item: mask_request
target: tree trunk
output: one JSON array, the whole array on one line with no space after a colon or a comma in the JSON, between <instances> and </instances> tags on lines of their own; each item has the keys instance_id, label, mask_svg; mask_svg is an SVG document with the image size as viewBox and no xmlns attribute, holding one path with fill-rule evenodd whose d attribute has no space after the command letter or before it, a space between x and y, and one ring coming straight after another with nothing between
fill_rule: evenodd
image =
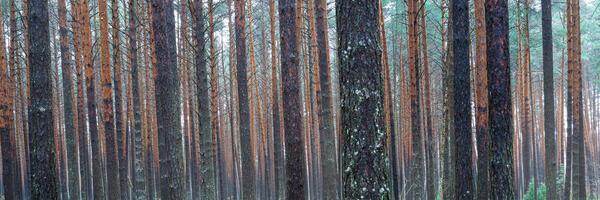
<instances>
[{"instance_id":1,"label":"tree trunk","mask_svg":"<svg viewBox=\"0 0 600 200\"><path fill-rule=\"evenodd\" d=\"M17 153L18 149L16 141L16 133L14 127L14 116L13 111L15 90L14 73L9 73L9 69L6 60L5 53L4 26L0 26L0 48L0 74L0 106L0 130L0 134L2 157L2 184L4 191L4 198L9 199L17 199L21 198L21 193L19 173L19 167ZM14 58L11 58L10 72L16 68ZM11 35L11 57L12 55L12 42L15 38ZM0 9L0 21L2 21L3 17L2 11ZM12 25L13 17L11 12L11 23ZM11 25L11 34L12 32L14 27ZM11 5L11 10L14 3L14 1Z\"/></svg>"},{"instance_id":2,"label":"tree trunk","mask_svg":"<svg viewBox=\"0 0 600 200\"><path fill-rule=\"evenodd\" d=\"M568 20L568 41L571 54L569 56L568 67L569 79L568 83L570 92L572 121L572 160L572 197L575 199L586 199L585 174L585 152L583 116L582 79L581 52L580 25L580 8L579 1L572 0L567 4L570 10Z\"/></svg>"},{"instance_id":3,"label":"tree trunk","mask_svg":"<svg viewBox=\"0 0 600 200\"><path fill-rule=\"evenodd\" d=\"M547 188L547 199L557 199L558 197L557 193L556 178L557 169L556 150L555 127L555 116L554 114L555 110L553 65L552 23L552 10L551 6L552 2L549 0L542 0L541 4L542 10L543 59L544 99L544 115L545 149L545 180Z\"/></svg>"},{"instance_id":4,"label":"tree trunk","mask_svg":"<svg viewBox=\"0 0 600 200\"><path fill-rule=\"evenodd\" d=\"M210 95L209 93L210 101L210 118L212 137L212 158L214 169L211 174L205 174L208 176L204 176L204 184L207 184L207 190L202 190L205 194L206 199L216 199L218 194L217 184L218 180L215 170L219 170L218 165L219 156L218 146L221 144L217 142L220 128L219 125L219 90L218 77L217 60L214 32L214 13L213 0L208 0L208 8L209 24L208 28L209 34L209 46L210 53L209 57L210 61Z\"/></svg>"},{"instance_id":5,"label":"tree trunk","mask_svg":"<svg viewBox=\"0 0 600 200\"><path fill-rule=\"evenodd\" d=\"M476 68L475 76L476 82L476 112L476 131L478 156L477 163L477 188L476 195L477 199L489 199L491 187L489 178L489 160L490 153L489 147L490 141L489 137L488 98L488 85L487 68L486 41L485 6L485 1L474 1L475 10L476 26Z\"/></svg>"},{"instance_id":6,"label":"tree trunk","mask_svg":"<svg viewBox=\"0 0 600 200\"><path fill-rule=\"evenodd\" d=\"M161 199L183 199L185 195L184 189L183 154L183 147L181 143L180 100L180 91L177 64L175 28L173 5L173 1L161 0L152 0L152 25L154 37L154 45L156 53L156 62L157 71L155 83L156 87L156 111L157 115L160 165L161 166L160 187Z\"/></svg>"},{"instance_id":7,"label":"tree trunk","mask_svg":"<svg viewBox=\"0 0 600 200\"><path fill-rule=\"evenodd\" d=\"M28 155L30 160L30 186L32 199L58 199L57 177L55 173L56 167L55 142L52 135L53 131L52 105L51 70L51 62L49 29L48 0L30 0L28 5L27 20L29 34L26 38L29 42L31 46L29 49L29 57L31 77L29 83L32 89L30 92L29 120L29 141L30 155Z\"/></svg>"},{"instance_id":8,"label":"tree trunk","mask_svg":"<svg viewBox=\"0 0 600 200\"><path fill-rule=\"evenodd\" d=\"M472 152L471 123L471 108L470 104L471 100L470 89L470 76L469 48L470 44L469 33L469 17L468 0L456 0L451 2L453 12L451 14L453 30L453 48L454 56L453 60L454 68L454 86L455 98L454 105L455 111L454 116L455 124L454 128L456 136L454 143L455 149L456 181L460 180L461 184L456 184L456 194L458 199L473 199L473 189L472 158L471 160Z\"/></svg>"},{"instance_id":9,"label":"tree trunk","mask_svg":"<svg viewBox=\"0 0 600 200\"><path fill-rule=\"evenodd\" d=\"M295 0L279 0L280 43L281 57L281 71L283 87L283 100L284 119L286 162L287 187L286 196L287 199L305 199L306 190L307 176L305 172L305 162L303 137L302 118L299 75L300 65L299 61L300 55L300 36L298 26L299 23L297 10L298 6Z\"/></svg>"},{"instance_id":10,"label":"tree trunk","mask_svg":"<svg viewBox=\"0 0 600 200\"><path fill-rule=\"evenodd\" d=\"M420 65L418 57L419 52L418 43L418 27L419 21L418 14L420 9L418 1L414 0L410 0L408 4L408 62L410 74L410 87L409 92L410 96L411 130L411 144L412 151L408 151L411 153L409 157L410 171L412 174L410 181L412 185L410 192L409 198L418 199L425 199L424 182L425 168L423 167L423 163L424 158L421 127L421 110L420 106L421 102L420 93L420 81L418 77L420 77Z\"/></svg>"},{"instance_id":11,"label":"tree trunk","mask_svg":"<svg viewBox=\"0 0 600 200\"><path fill-rule=\"evenodd\" d=\"M129 43L130 47L129 51L130 57L130 64L132 84L132 101L134 115L133 116L133 125L131 128L133 129L134 145L134 159L133 188L133 195L135 200L142 200L147 198L146 177L147 175L146 170L144 151L142 127L141 98L143 92L140 89L140 80L141 76L139 70L137 58L138 54L137 40L136 37L138 21L135 9L136 5L136 0L129 0Z\"/></svg>"},{"instance_id":12,"label":"tree trunk","mask_svg":"<svg viewBox=\"0 0 600 200\"><path fill-rule=\"evenodd\" d=\"M123 82L122 69L121 41L120 37L121 31L120 25L119 4L119 0L111 0L112 12L112 26L113 30L112 35L113 42L112 47L113 51L114 75L113 79L114 85L115 100L114 104L115 110L115 133L117 144L117 152L119 171L119 187L121 195L120 199L127 199L131 196L130 192L130 188L128 184L130 175L128 173L127 166L129 161L127 143L128 138L127 133L127 116L124 107L126 105L123 93Z\"/></svg>"},{"instance_id":13,"label":"tree trunk","mask_svg":"<svg viewBox=\"0 0 600 200\"><path fill-rule=\"evenodd\" d=\"M75 90L73 76L73 68L69 46L71 39L68 32L66 3L65 0L60 0L58 3L59 31L60 37L60 46L62 70L62 78L64 101L64 112L65 130L67 157L68 182L69 190L69 198L78 200L81 193L79 167L79 144L77 141L80 133L76 129L78 121L75 115L77 113L76 100L74 93Z\"/></svg>"},{"instance_id":14,"label":"tree trunk","mask_svg":"<svg viewBox=\"0 0 600 200\"><path fill-rule=\"evenodd\" d=\"M426 139L425 140L426 169L426 183L427 199L434 200L436 197L434 178L434 174L433 170L435 169L434 162L434 155L435 147L434 145L435 141L433 133L433 129L431 107L431 100L430 77L431 71L429 70L428 51L427 36L426 9L424 9L422 15L420 15L420 24L423 29L421 32L422 53L423 65L423 79L424 84L423 91L424 114ZM424 5L426 1L422 1L421 3Z\"/></svg>"},{"instance_id":15,"label":"tree trunk","mask_svg":"<svg viewBox=\"0 0 600 200\"><path fill-rule=\"evenodd\" d=\"M285 178L284 164L283 145L282 141L283 139L283 124L281 120L280 110L279 103L280 105L279 94L280 92L278 74L281 74L278 70L276 39L276 31L275 0L269 0L269 7L271 50L271 57L272 79L271 86L272 90L271 92L272 114L274 153L274 162L275 186L274 191L276 199L284 198Z\"/></svg>"},{"instance_id":16,"label":"tree trunk","mask_svg":"<svg viewBox=\"0 0 600 200\"><path fill-rule=\"evenodd\" d=\"M489 170L491 190L489 195L491 199L514 199L513 181L512 150L513 134L512 127L512 120L510 80L509 51L509 45L508 6L508 2L503 0L494 0L485 2L486 27L487 61L488 70L486 76L495 78L489 80L488 91L489 89L489 112L490 130L489 134L490 141L495 141L489 144L490 154Z\"/></svg>"},{"instance_id":17,"label":"tree trunk","mask_svg":"<svg viewBox=\"0 0 600 200\"><path fill-rule=\"evenodd\" d=\"M100 32L101 84L102 90L102 104L101 108L102 112L101 117L103 121L104 131L106 161L107 191L107 198L112 199L116 199L120 198L119 168L117 136L114 127L114 123L113 102L112 97L113 93L112 86L112 76L110 58L108 23L107 6L106 0L99 0L99 4Z\"/></svg>"},{"instance_id":18,"label":"tree trunk","mask_svg":"<svg viewBox=\"0 0 600 200\"><path fill-rule=\"evenodd\" d=\"M382 74L382 52L379 46L381 41L380 28L378 21L379 6L377 1L336 1L337 27L339 43L338 52L340 59L340 87L342 118L342 132L344 139L342 159L344 197L354 199L362 198L373 199L389 199L390 192L388 175L389 165L386 147L386 131L384 119L384 86Z\"/></svg>"},{"instance_id":19,"label":"tree trunk","mask_svg":"<svg viewBox=\"0 0 600 200\"><path fill-rule=\"evenodd\" d=\"M244 0L235 0L235 16L236 48L237 60L236 58L237 94L239 118L239 129L241 148L242 168L245 169L242 173L242 199L255 199L255 171L254 162L250 140L250 118L248 102L248 90L246 45L245 36L246 32L245 5L246 5Z\"/></svg>"}]
</instances>

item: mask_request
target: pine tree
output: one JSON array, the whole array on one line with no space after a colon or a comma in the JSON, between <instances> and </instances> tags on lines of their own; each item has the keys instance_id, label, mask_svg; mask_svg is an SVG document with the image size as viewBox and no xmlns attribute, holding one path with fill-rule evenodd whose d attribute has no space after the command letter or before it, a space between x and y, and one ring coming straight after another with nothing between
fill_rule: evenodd
<instances>
[{"instance_id":1,"label":"pine tree","mask_svg":"<svg viewBox=\"0 0 600 200\"><path fill-rule=\"evenodd\" d=\"M29 57L31 77L29 78L31 88L30 93L29 120L29 141L30 155L28 155L30 160L30 186L32 199L59 199L57 183L58 179L55 173L56 167L55 141L52 135L53 131L53 121L51 77L51 64L49 26L48 0L30 0L28 3L27 21L29 34L26 38L31 46L29 49Z\"/></svg>"},{"instance_id":2,"label":"pine tree","mask_svg":"<svg viewBox=\"0 0 600 200\"><path fill-rule=\"evenodd\" d=\"M161 199L183 199L185 194L184 189L183 154L183 147L181 143L180 98L179 76L177 66L176 44L174 16L173 2L168 0L152 0L152 26L155 51L157 72L155 81L156 89L156 108L158 127L158 135L160 166L160 191Z\"/></svg>"},{"instance_id":3,"label":"pine tree","mask_svg":"<svg viewBox=\"0 0 600 200\"><path fill-rule=\"evenodd\" d=\"M339 43L338 51L340 58L340 76L341 88L342 132L344 139L342 154L343 184L344 198L389 199L390 191L388 179L389 162L386 149L386 131L384 119L384 86L382 74L382 52L379 46L381 42L379 20L379 8L378 1L363 0L361 1L336 1L336 7L337 27Z\"/></svg>"},{"instance_id":4,"label":"pine tree","mask_svg":"<svg viewBox=\"0 0 600 200\"><path fill-rule=\"evenodd\" d=\"M470 89L470 52L469 48L470 44L469 35L469 7L468 0L455 0L451 2L452 12L450 16L452 20L453 36L453 47L454 56L452 61L454 66L454 90L455 94L454 109L455 109L454 116L455 124L454 128L456 136L454 143L455 149L456 180L461 182L455 185L456 189L456 194L458 199L473 199L473 189L472 158L471 160L472 150L471 125L471 108L470 104L471 100Z\"/></svg>"},{"instance_id":5,"label":"pine tree","mask_svg":"<svg viewBox=\"0 0 600 200\"><path fill-rule=\"evenodd\" d=\"M508 0L492 0L485 2L487 58L487 77L496 77L489 80L488 90L490 131L489 134L490 141L495 141L489 143L490 155L489 170L491 190L489 195L491 199L514 199L512 153L512 146L513 138L511 100L509 54L509 47L508 4Z\"/></svg>"},{"instance_id":6,"label":"pine tree","mask_svg":"<svg viewBox=\"0 0 600 200\"><path fill-rule=\"evenodd\" d=\"M237 98L238 102L240 142L241 142L241 158L243 171L242 174L242 195L243 199L255 199L255 177L254 173L255 169L254 164L250 141L250 118L248 102L248 89L246 45L245 36L246 32L245 5L246 5L244 0L234 0L235 8L236 55Z\"/></svg>"},{"instance_id":7,"label":"pine tree","mask_svg":"<svg viewBox=\"0 0 600 200\"><path fill-rule=\"evenodd\" d=\"M0 57L0 138L1 142L0 144L2 156L2 181L4 188L4 197L7 199L17 199L21 196L20 191L20 183L18 171L19 167L17 153L16 133L13 124L15 122L13 112L15 88L14 77L10 72L6 60L6 54L4 38L4 26L0 26L0 31ZM0 22L3 18L3 13L1 9L3 5L0 5ZM15 67L13 62L11 62L11 70Z\"/></svg>"},{"instance_id":8,"label":"pine tree","mask_svg":"<svg viewBox=\"0 0 600 200\"><path fill-rule=\"evenodd\" d=\"M301 22L298 18L297 10L298 6L295 0L279 0L279 12L280 34L281 41L280 45L281 57L281 76L283 87L282 99L284 114L285 146L286 153L285 164L286 166L287 184L286 199L304 199L306 190L307 176L305 173L305 163L303 136L301 103L300 90L301 89L299 75L300 69L300 36L298 26Z\"/></svg>"},{"instance_id":9,"label":"pine tree","mask_svg":"<svg viewBox=\"0 0 600 200\"><path fill-rule=\"evenodd\" d=\"M542 0L542 18L543 56L544 104L545 152L545 181L548 189L547 196L548 199L557 199L558 197L557 193L556 178L557 169L556 150L555 128L554 83L553 60L552 27L552 7L551 9L552 2L549 0Z\"/></svg>"},{"instance_id":10,"label":"pine tree","mask_svg":"<svg viewBox=\"0 0 600 200\"><path fill-rule=\"evenodd\" d=\"M476 109L476 131L478 156L477 161L477 199L489 199L490 186L489 173L489 157L490 153L489 144L491 141L489 140L488 97L488 85L487 68L486 41L485 6L485 1L474 1L476 24L476 56L476 64L475 68L476 80Z\"/></svg>"}]
</instances>

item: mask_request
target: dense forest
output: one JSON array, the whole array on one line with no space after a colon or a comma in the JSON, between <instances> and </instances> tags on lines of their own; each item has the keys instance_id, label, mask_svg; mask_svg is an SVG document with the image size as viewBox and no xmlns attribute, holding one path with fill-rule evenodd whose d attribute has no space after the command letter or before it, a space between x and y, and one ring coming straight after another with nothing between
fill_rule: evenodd
<instances>
[{"instance_id":1,"label":"dense forest","mask_svg":"<svg viewBox=\"0 0 600 200\"><path fill-rule=\"evenodd\" d=\"M212 0L0 0L0 199L122 200L263 199L356 199L435 200L439 199L600 200L600 31L600 2L593 0Z\"/></svg>"}]
</instances>

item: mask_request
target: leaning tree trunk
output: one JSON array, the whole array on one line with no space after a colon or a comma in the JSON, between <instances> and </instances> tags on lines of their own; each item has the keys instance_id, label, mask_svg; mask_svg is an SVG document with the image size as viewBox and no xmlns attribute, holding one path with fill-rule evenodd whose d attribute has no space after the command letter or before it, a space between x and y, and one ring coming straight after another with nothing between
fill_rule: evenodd
<instances>
[{"instance_id":1,"label":"leaning tree trunk","mask_svg":"<svg viewBox=\"0 0 600 200\"><path fill-rule=\"evenodd\" d=\"M341 85L340 92L341 98L342 132L344 139L342 159L344 197L352 199L364 198L371 199L390 199L388 176L389 164L386 148L386 131L384 119L384 86L382 74L382 52L379 46L381 41L380 28L378 21L379 6L377 1L368 0L352 1L337 0L336 5L337 27L339 43L338 52L340 59L340 79Z\"/></svg>"},{"instance_id":2,"label":"leaning tree trunk","mask_svg":"<svg viewBox=\"0 0 600 200\"><path fill-rule=\"evenodd\" d=\"M27 23L29 28L29 33L27 39L32 47L29 50L29 59L31 76L29 80L30 88L29 125L29 142L30 154L28 155L30 160L30 186L32 199L58 199L57 177L55 173L56 165L54 146L53 128L51 74L51 65L48 2L47 0L30 0L27 13L28 17Z\"/></svg>"},{"instance_id":3,"label":"leaning tree trunk","mask_svg":"<svg viewBox=\"0 0 600 200\"><path fill-rule=\"evenodd\" d=\"M152 29L153 27L155 53L157 62L155 66L157 71L155 83L156 87L156 111L157 115L160 165L161 172L160 181L160 193L162 199L183 199L185 195L183 163L183 147L181 142L180 99L180 85L178 76L176 46L176 38L173 2L169 0L152 0Z\"/></svg>"}]
</instances>

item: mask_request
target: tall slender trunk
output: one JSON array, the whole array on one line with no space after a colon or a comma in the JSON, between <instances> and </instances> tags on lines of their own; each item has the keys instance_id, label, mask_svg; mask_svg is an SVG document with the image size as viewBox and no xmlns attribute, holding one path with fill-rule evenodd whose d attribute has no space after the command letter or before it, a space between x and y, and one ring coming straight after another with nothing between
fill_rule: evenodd
<instances>
[{"instance_id":1,"label":"tall slender trunk","mask_svg":"<svg viewBox=\"0 0 600 200\"><path fill-rule=\"evenodd\" d=\"M140 89L140 78L142 77L138 66L138 49L136 36L138 23L136 12L136 8L137 4L136 0L129 0L129 43L130 47L129 52L130 56L131 82L132 92L133 118L133 125L131 128L133 129L134 145L134 159L133 187L134 195L131 195L137 200L143 200L148 198L148 191L146 185L147 167L146 169L145 160L146 160L144 155L145 149L143 142L144 141L142 129L142 122L141 103L142 105L141 97L143 93Z\"/></svg>"},{"instance_id":2,"label":"tall slender trunk","mask_svg":"<svg viewBox=\"0 0 600 200\"><path fill-rule=\"evenodd\" d=\"M105 136L104 135L105 142L106 166L107 192L107 198L112 199L116 199L120 198L119 165L119 159L117 137L115 130L113 107L112 73L110 59L110 57L108 23L107 4L106 0L99 0L100 35L101 81L102 92L101 96L102 100L101 111L102 109L101 118L103 121Z\"/></svg>"},{"instance_id":3,"label":"tall slender trunk","mask_svg":"<svg viewBox=\"0 0 600 200\"><path fill-rule=\"evenodd\" d=\"M568 34L568 42L570 50L568 65L569 80L568 82L571 102L572 126L572 165L572 197L576 199L586 199L585 172L585 152L583 116L582 79L581 48L580 29L580 6L579 1L572 0L567 3L570 10L567 22Z\"/></svg>"},{"instance_id":4,"label":"tall slender trunk","mask_svg":"<svg viewBox=\"0 0 600 200\"><path fill-rule=\"evenodd\" d=\"M410 181L413 185L410 191L409 198L420 199L424 199L426 195L424 189L425 168L423 166L424 156L422 139L423 137L421 129L421 110L420 106L421 102L420 91L420 65L418 57L419 52L418 43L418 28L419 20L418 16L420 11L418 1L412 0L408 2L408 22L408 62L410 74L410 87L409 92L410 96L411 124L411 146L412 150L410 156L410 172L412 175Z\"/></svg>"},{"instance_id":5,"label":"tall slender trunk","mask_svg":"<svg viewBox=\"0 0 600 200\"><path fill-rule=\"evenodd\" d=\"M270 35L271 55L272 82L271 83L272 120L273 127L274 159L275 189L274 187L275 198L279 199L284 197L285 179L283 148L283 130L280 112L281 108L279 107L280 101L279 92L280 94L279 83L279 76L277 56L278 56L276 42L276 27L275 0L269 0Z\"/></svg>"},{"instance_id":6,"label":"tall slender trunk","mask_svg":"<svg viewBox=\"0 0 600 200\"><path fill-rule=\"evenodd\" d=\"M556 153L555 124L556 123L554 114L555 110L554 87L553 57L552 30L552 10L551 6L552 2L549 0L542 0L542 11L543 63L543 76L544 82L543 86L544 94L544 109L545 155L545 178L546 186L548 187L547 194L548 199L558 199L556 180L557 166Z\"/></svg>"},{"instance_id":7,"label":"tall slender trunk","mask_svg":"<svg viewBox=\"0 0 600 200\"><path fill-rule=\"evenodd\" d=\"M173 2L165 0L152 0L152 29L156 59L156 77L155 81L156 89L156 110L157 116L159 152L160 162L160 194L162 199L183 199L185 195L184 189L183 154L183 144L181 143L180 100L180 81L177 66L175 22L174 17Z\"/></svg>"},{"instance_id":8,"label":"tall slender trunk","mask_svg":"<svg viewBox=\"0 0 600 200\"><path fill-rule=\"evenodd\" d=\"M248 101L248 90L246 45L245 36L246 32L245 5L246 5L244 0L235 0L235 17L236 47L237 95L239 115L239 130L241 146L241 152L242 168L245 169L242 173L242 195L243 199L255 199L255 170L250 139L250 119Z\"/></svg>"},{"instance_id":9,"label":"tall slender trunk","mask_svg":"<svg viewBox=\"0 0 600 200\"><path fill-rule=\"evenodd\" d=\"M432 95L431 97L430 76L431 72L429 68L427 34L426 11L424 8L420 16L420 23L422 28L421 35L422 50L423 68L423 79L424 85L422 95L423 93L424 116L425 124L426 124L424 133L426 134L425 145L426 166L425 169L427 170L426 174L426 183L427 199L434 200L436 196L434 178L435 173L432 171L435 169L434 162L435 140L433 130L431 104ZM421 3L423 8L426 1L422 1Z\"/></svg>"},{"instance_id":10,"label":"tall slender trunk","mask_svg":"<svg viewBox=\"0 0 600 200\"><path fill-rule=\"evenodd\" d=\"M317 99L320 103L318 108L319 118L319 127L321 152L322 160L321 166L323 175L323 190L325 199L340 199L341 192L338 190L339 186L338 182L339 178L338 165L336 155L336 138L333 125L333 111L332 86L329 50L328 21L327 4L326 0L315 0L316 30L316 36L318 48L318 59L319 72L320 94L317 94Z\"/></svg>"},{"instance_id":11,"label":"tall slender trunk","mask_svg":"<svg viewBox=\"0 0 600 200\"><path fill-rule=\"evenodd\" d=\"M454 56L453 60L454 68L454 86L455 98L454 105L455 111L454 116L455 124L454 128L456 136L454 143L455 149L456 181L460 180L461 184L456 184L456 190L457 198L462 199L469 199L473 198L473 189L472 150L471 125L471 108L470 104L471 100L470 89L470 63L469 59L470 53L469 48L470 44L469 33L469 17L468 0L456 0L450 3L453 11L451 14L453 30L453 48Z\"/></svg>"},{"instance_id":12,"label":"tall slender trunk","mask_svg":"<svg viewBox=\"0 0 600 200\"><path fill-rule=\"evenodd\" d=\"M512 152L513 132L511 128L512 124L512 120L510 80L509 47L508 5L507 1L499 0L497 1L486 1L485 6L486 25L487 63L488 68L487 77L496 77L489 80L489 101L490 141L495 141L489 144L490 154L491 159L489 168L490 182L491 188L489 197L493 199L514 199L513 179Z\"/></svg>"},{"instance_id":13,"label":"tall slender trunk","mask_svg":"<svg viewBox=\"0 0 600 200\"><path fill-rule=\"evenodd\" d=\"M489 147L490 141L489 133L488 104L488 86L487 67L486 42L485 5L485 1L474 1L476 24L476 64L475 62L476 96L476 129L478 157L477 162L477 189L476 194L478 199L488 199L490 194L491 189L489 171L489 161L490 151Z\"/></svg>"},{"instance_id":14,"label":"tall slender trunk","mask_svg":"<svg viewBox=\"0 0 600 200\"><path fill-rule=\"evenodd\" d=\"M128 185L129 179L129 175L127 169L127 164L129 161L127 143L127 124L126 126L127 117L124 107L126 105L123 93L123 85L122 66L120 30L119 0L111 0L112 12L112 36L113 42L112 46L113 52L113 65L114 75L113 79L115 100L114 104L115 110L115 134L117 145L116 143L117 150L119 181L119 188L121 194L120 199L129 199L130 195L130 189Z\"/></svg>"},{"instance_id":15,"label":"tall slender trunk","mask_svg":"<svg viewBox=\"0 0 600 200\"><path fill-rule=\"evenodd\" d=\"M213 187L208 186L209 190L203 191L208 193L206 197L209 199L217 198L218 192L217 185L218 178L217 174L219 174L214 171L218 170L217 165L219 158L219 153L217 150L220 143L217 142L220 128L219 125L219 91L218 76L217 59L215 43L216 43L214 35L214 20L213 13L215 8L213 6L213 0L208 0L208 19L209 47L210 55L209 54L210 63L210 114L211 112L210 119L212 134L212 150L213 164L212 164L215 168L212 173L214 174L208 174L203 178L205 179L204 184L213 184Z\"/></svg>"},{"instance_id":16,"label":"tall slender trunk","mask_svg":"<svg viewBox=\"0 0 600 200\"><path fill-rule=\"evenodd\" d=\"M283 89L283 99L284 119L285 139L286 163L287 186L286 199L304 199L306 192L307 175L305 172L305 161L303 136L301 102L300 91L301 87L299 78L300 64L299 60L300 56L300 42L299 25L298 14L297 9L299 6L295 0L279 0L280 44L282 69L281 70Z\"/></svg>"},{"instance_id":17,"label":"tall slender trunk","mask_svg":"<svg viewBox=\"0 0 600 200\"><path fill-rule=\"evenodd\" d=\"M62 69L62 77L64 104L64 108L65 134L67 146L67 164L68 174L69 198L74 199L79 199L81 191L79 168L79 145L78 141L79 133L76 128L78 122L75 115L77 112L76 99L74 94L75 88L73 77L73 68L69 46L71 39L68 32L66 3L65 0L59 0L58 5L59 28L60 40L60 49Z\"/></svg>"},{"instance_id":18,"label":"tall slender trunk","mask_svg":"<svg viewBox=\"0 0 600 200\"><path fill-rule=\"evenodd\" d=\"M16 133L14 127L14 108L15 82L14 83L15 75L12 71L16 68L14 58L12 58L12 43L11 46L11 61L10 66L7 65L5 54L6 55L4 35L4 26L0 26L0 31L0 58L0 106L0 130L0 134L2 158L2 185L4 188L4 198L9 199L19 199L21 196L21 192L19 176L18 172L19 168L17 153ZM2 11L0 9L0 21L2 21L3 17ZM11 34L15 27L11 25ZM13 16L11 12L11 24L13 20ZM12 34L11 35L11 41L15 39ZM11 5L11 10L14 3L14 1ZM9 68L12 73L9 73Z\"/></svg>"}]
</instances>

